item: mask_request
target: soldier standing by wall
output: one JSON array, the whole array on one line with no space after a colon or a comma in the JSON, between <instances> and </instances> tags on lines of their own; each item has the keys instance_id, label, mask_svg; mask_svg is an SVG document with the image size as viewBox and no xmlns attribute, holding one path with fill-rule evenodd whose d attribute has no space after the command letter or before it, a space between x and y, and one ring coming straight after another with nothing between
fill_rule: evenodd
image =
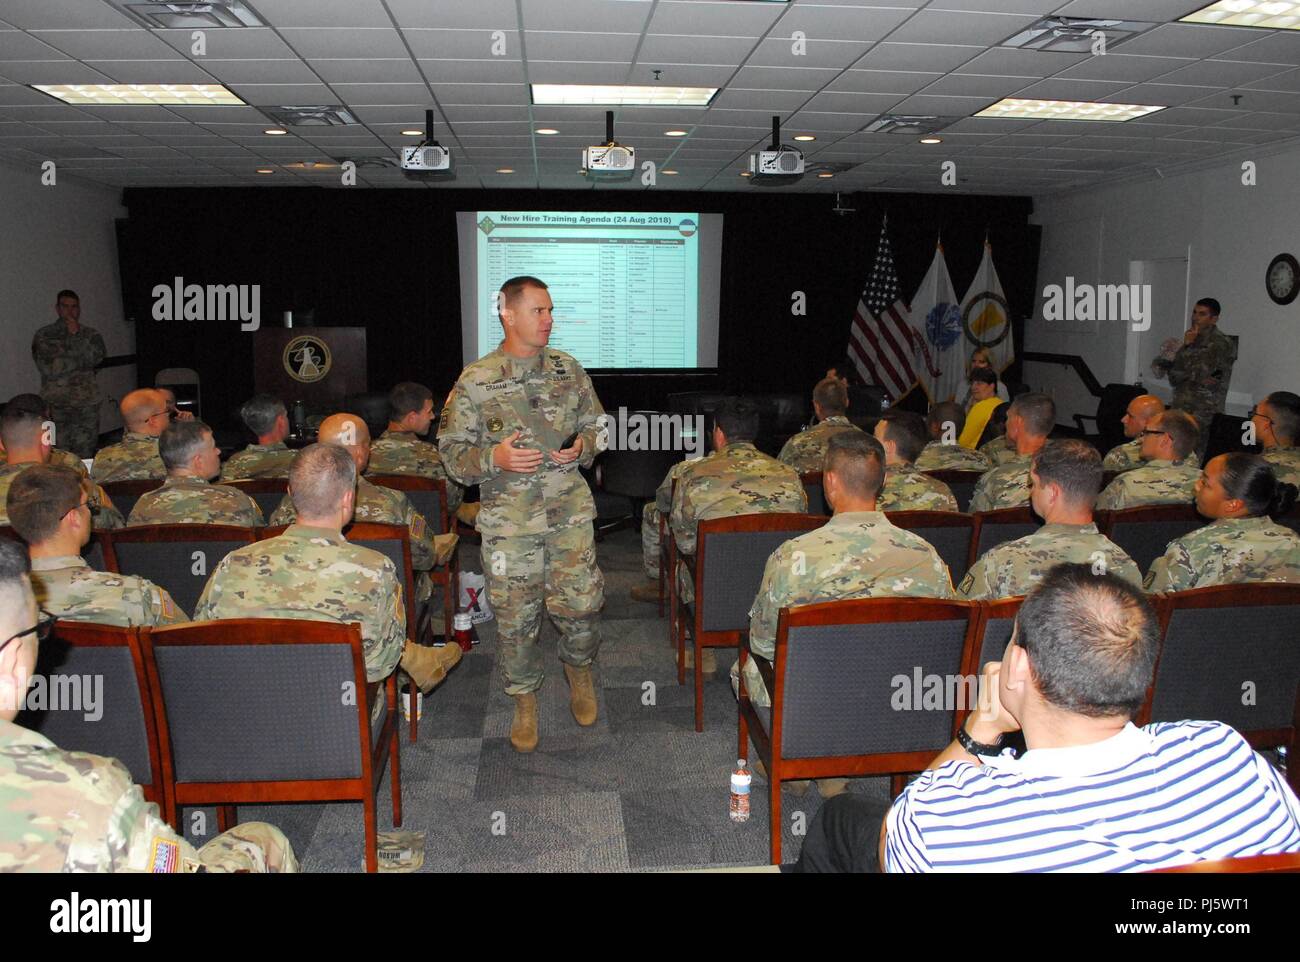
<instances>
[{"instance_id":1,"label":"soldier standing by wall","mask_svg":"<svg viewBox=\"0 0 1300 962\"><path fill-rule=\"evenodd\" d=\"M1152 363L1152 371L1159 376L1166 376L1174 390L1171 407L1185 411L1196 417L1199 423L1198 461L1205 454L1214 413L1223 413L1237 351L1234 342L1216 328L1222 306L1215 298L1204 298L1197 301L1192 314L1192 325L1185 334L1181 346L1171 339L1165 342L1164 350Z\"/></svg>"},{"instance_id":2,"label":"soldier standing by wall","mask_svg":"<svg viewBox=\"0 0 1300 962\"><path fill-rule=\"evenodd\" d=\"M38 329L32 341L32 355L42 378L41 393L50 407L57 435L54 443L82 458L93 457L98 443L100 397L94 370L105 359L106 351L102 336L94 329L80 324L79 296L73 290L61 290L55 299L59 320Z\"/></svg>"}]
</instances>

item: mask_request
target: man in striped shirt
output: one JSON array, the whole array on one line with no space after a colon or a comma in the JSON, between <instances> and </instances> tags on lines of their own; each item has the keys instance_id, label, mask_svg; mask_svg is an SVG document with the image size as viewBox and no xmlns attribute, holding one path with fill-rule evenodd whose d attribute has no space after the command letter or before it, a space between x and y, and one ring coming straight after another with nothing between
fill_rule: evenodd
<instances>
[{"instance_id":1,"label":"man in striped shirt","mask_svg":"<svg viewBox=\"0 0 1300 962\"><path fill-rule=\"evenodd\" d=\"M981 708L968 717L959 736L895 801L877 835L870 803L843 796L827 803L810 829L800 866L807 870L865 869L873 849L886 871L1060 871L1099 872L1145 871L1203 860L1300 851L1300 803L1282 777L1229 726L1211 720L1158 723L1139 728L1132 723L1152 676L1159 638L1155 615L1141 592L1112 575L1093 575L1087 565L1060 565L1053 569L1023 604L1003 660L985 666ZM998 747L1005 733L1023 730L1027 751L1018 759Z\"/></svg>"}]
</instances>

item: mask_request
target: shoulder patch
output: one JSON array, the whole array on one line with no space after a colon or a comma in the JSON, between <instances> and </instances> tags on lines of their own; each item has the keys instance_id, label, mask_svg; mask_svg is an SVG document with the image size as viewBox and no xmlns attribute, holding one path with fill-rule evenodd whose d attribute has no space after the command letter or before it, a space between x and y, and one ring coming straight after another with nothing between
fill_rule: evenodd
<instances>
[{"instance_id":1,"label":"shoulder patch","mask_svg":"<svg viewBox=\"0 0 1300 962\"><path fill-rule=\"evenodd\" d=\"M180 855L179 843L156 835L152 841L149 872L159 874L169 874L176 873L179 867Z\"/></svg>"}]
</instances>

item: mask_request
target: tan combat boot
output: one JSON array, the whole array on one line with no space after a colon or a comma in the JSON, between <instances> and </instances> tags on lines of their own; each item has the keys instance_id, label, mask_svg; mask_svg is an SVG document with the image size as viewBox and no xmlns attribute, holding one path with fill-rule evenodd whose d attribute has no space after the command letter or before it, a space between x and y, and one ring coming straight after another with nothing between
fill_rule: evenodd
<instances>
[{"instance_id":1,"label":"tan combat boot","mask_svg":"<svg viewBox=\"0 0 1300 962\"><path fill-rule=\"evenodd\" d=\"M534 751L538 743L537 697L534 692L515 695L515 710L511 728L510 740L516 752L527 753Z\"/></svg>"},{"instance_id":2,"label":"tan combat boot","mask_svg":"<svg viewBox=\"0 0 1300 962\"><path fill-rule=\"evenodd\" d=\"M448 644L441 648L432 648L408 642L403 649L400 666L412 680L422 693L427 694L445 678L449 669L461 660L462 652L458 644Z\"/></svg>"},{"instance_id":3,"label":"tan combat boot","mask_svg":"<svg viewBox=\"0 0 1300 962\"><path fill-rule=\"evenodd\" d=\"M629 593L631 598L636 601L651 603L659 603L660 599L660 594L658 582L654 580L639 583L632 586Z\"/></svg>"},{"instance_id":4,"label":"tan combat boot","mask_svg":"<svg viewBox=\"0 0 1300 962\"><path fill-rule=\"evenodd\" d=\"M594 724L597 718L597 704L590 666L575 667L565 663L564 670L570 686L571 710L575 719L580 726L588 727Z\"/></svg>"}]
</instances>

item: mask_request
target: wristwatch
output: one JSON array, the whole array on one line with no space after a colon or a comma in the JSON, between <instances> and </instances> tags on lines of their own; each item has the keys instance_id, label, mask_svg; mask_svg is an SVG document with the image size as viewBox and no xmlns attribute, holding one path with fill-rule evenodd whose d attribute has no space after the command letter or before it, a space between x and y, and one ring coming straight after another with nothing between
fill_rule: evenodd
<instances>
[{"instance_id":1,"label":"wristwatch","mask_svg":"<svg viewBox=\"0 0 1300 962\"><path fill-rule=\"evenodd\" d=\"M1004 738L999 737L998 744L992 745L975 741L966 730L965 721L957 730L956 738L958 742L965 751L976 756L999 756L1002 752L1001 744Z\"/></svg>"}]
</instances>

